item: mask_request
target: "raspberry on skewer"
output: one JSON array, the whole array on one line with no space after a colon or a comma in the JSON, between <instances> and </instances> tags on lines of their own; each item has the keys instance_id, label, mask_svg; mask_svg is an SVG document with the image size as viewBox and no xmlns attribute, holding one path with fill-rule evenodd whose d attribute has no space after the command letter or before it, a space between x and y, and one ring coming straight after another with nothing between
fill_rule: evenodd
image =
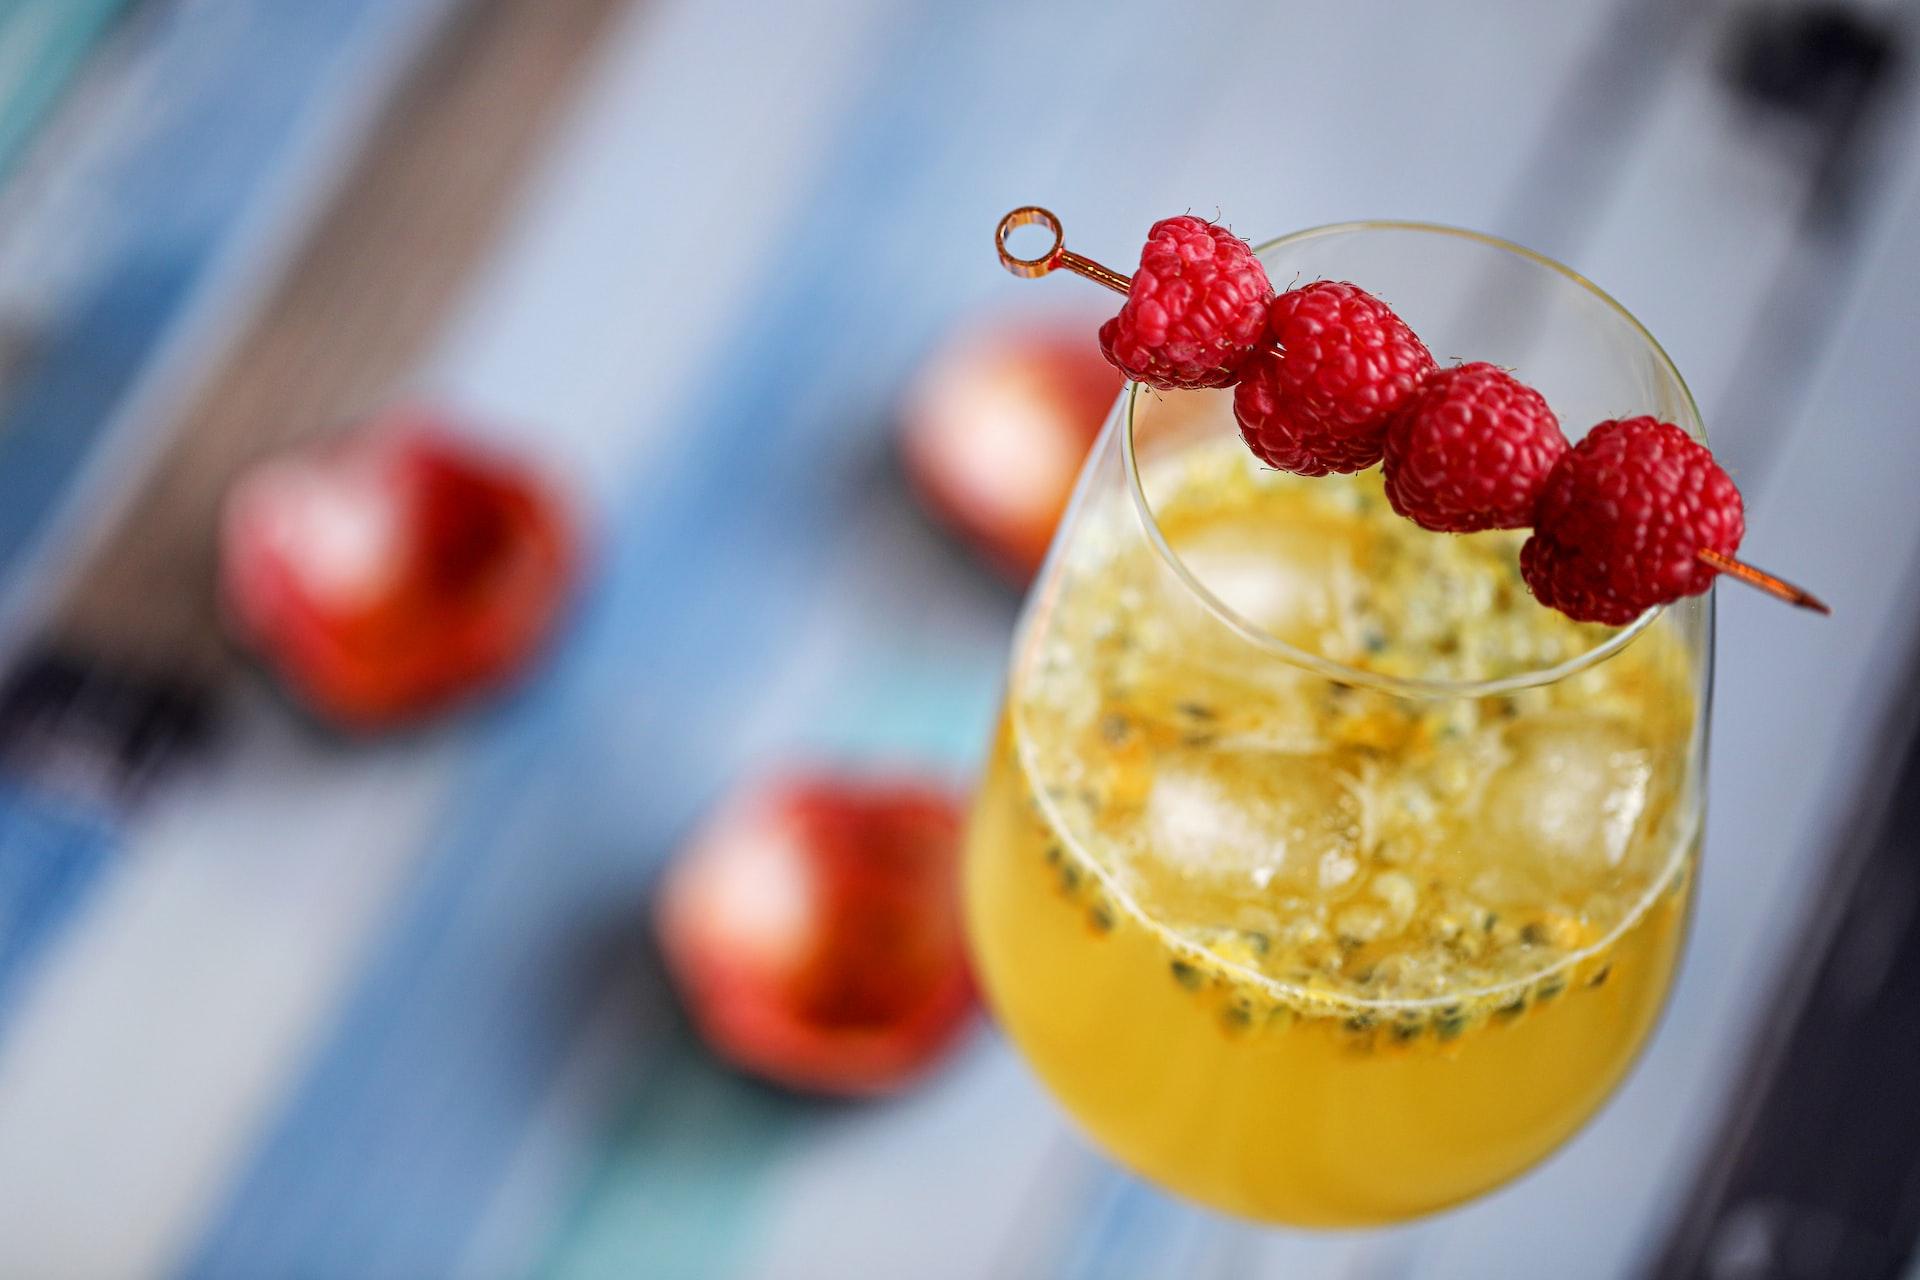
<instances>
[{"instance_id":1,"label":"raspberry on skewer","mask_svg":"<svg viewBox=\"0 0 1920 1280\"><path fill-rule=\"evenodd\" d=\"M1248 363L1234 391L1234 412L1243 441L1259 460L1274 469L1308 477L1360 472L1381 461L1382 443L1378 432L1351 436L1336 434L1323 421L1294 402L1277 383L1278 358L1263 354Z\"/></svg>"},{"instance_id":2,"label":"raspberry on skewer","mask_svg":"<svg viewBox=\"0 0 1920 1280\"><path fill-rule=\"evenodd\" d=\"M1534 518L1535 531L1521 551L1522 575L1538 599L1578 620L1624 625L1649 608L1707 590L1717 572L1699 557L1702 551L1730 560L1744 533L1744 509L1738 489L1706 448L1675 425L1644 416L1598 424L1554 466L1541 492Z\"/></svg>"},{"instance_id":3,"label":"raspberry on skewer","mask_svg":"<svg viewBox=\"0 0 1920 1280\"><path fill-rule=\"evenodd\" d=\"M1162 390L1231 386L1241 366L1264 336L1272 287L1264 269L1246 242L1216 224L1185 215L1160 220L1151 228L1122 310L1100 328L1100 346L1109 361L1131 378Z\"/></svg>"},{"instance_id":4,"label":"raspberry on skewer","mask_svg":"<svg viewBox=\"0 0 1920 1280\"><path fill-rule=\"evenodd\" d=\"M1028 205L1007 213L996 227L996 250L1003 266L1018 277L1037 278L1061 267L1129 297L1121 312L1100 328L1102 353L1131 379L1162 390L1231 386L1248 356L1266 339L1267 303L1274 293L1263 268L1247 243L1219 226L1188 216L1164 219L1151 227L1139 275L1130 277L1064 248L1060 219L1047 209ZM1014 229L1030 225L1042 226L1052 238L1047 249L1033 258L1021 258L1007 249L1007 237Z\"/></svg>"},{"instance_id":5,"label":"raspberry on skewer","mask_svg":"<svg viewBox=\"0 0 1920 1280\"><path fill-rule=\"evenodd\" d=\"M1495 365L1477 362L1437 371L1406 401L1386 431L1384 466L1386 496L1396 512L1433 531L1458 533L1528 527L1547 475L1569 446L1544 397Z\"/></svg>"},{"instance_id":6,"label":"raspberry on skewer","mask_svg":"<svg viewBox=\"0 0 1920 1280\"><path fill-rule=\"evenodd\" d=\"M1268 331L1280 350L1255 353L1242 370L1234 406L1241 433L1255 455L1276 468L1305 475L1360 471L1381 460L1389 420L1437 367L1427 347L1387 305L1364 290L1345 282L1317 281L1277 295L1268 308Z\"/></svg>"},{"instance_id":7,"label":"raspberry on skewer","mask_svg":"<svg viewBox=\"0 0 1920 1280\"><path fill-rule=\"evenodd\" d=\"M1744 508L1738 488L1705 447L1675 425L1644 416L1600 423L1559 460L1543 489L1535 516L1535 532L1522 549L1522 574L1539 599L1581 620L1625 623L1647 608L1706 590L1716 574L1725 574L1802 608L1830 615L1830 607L1807 591L1733 557L1744 533Z\"/></svg>"},{"instance_id":8,"label":"raspberry on skewer","mask_svg":"<svg viewBox=\"0 0 1920 1280\"><path fill-rule=\"evenodd\" d=\"M1522 550L1522 572L1539 600L1581 620L1627 623L1646 609L1706 590L1715 574L1725 574L1792 604L1828 615L1830 608L1806 590L1733 557L1744 523L1737 490L1706 449L1674 425L1644 418L1604 423L1552 464L1534 510L1535 533ZM1065 248L1060 219L1045 208L1025 205L1003 216L996 228L996 249L1003 267L1022 278L1038 278L1061 267L1129 296L1129 307L1102 329L1102 349L1132 378L1163 389L1227 386L1245 373L1257 382L1275 379L1265 362L1285 359L1284 346L1246 337L1241 327L1254 257L1247 243L1195 218L1168 219L1154 225L1153 236L1175 227L1173 256L1156 273L1148 308L1133 308L1133 279ZM1430 529L1489 516L1514 521L1520 499L1495 484L1489 491L1490 512L1456 505L1451 494L1414 484L1405 473L1396 508ZM1319 416L1287 406L1242 429L1254 451L1318 466ZM1007 235L1025 225L1041 225L1053 238L1043 253L1024 259L1007 249ZM1552 449L1540 436L1538 414L1527 413L1527 429L1517 433L1532 449ZM1662 513L1658 497L1633 489L1634 475L1677 504L1678 512ZM1201 262L1199 291L1187 282L1185 260ZM1624 464L1625 481L1607 478L1607 459ZM1179 323L1167 322L1151 308L1173 304ZM1642 559L1643 545L1659 553L1653 560ZM1159 251L1151 240L1142 265ZM1523 474L1513 489L1535 484ZM1144 371L1122 362L1137 358ZM1525 526L1521 522L1475 528Z\"/></svg>"}]
</instances>

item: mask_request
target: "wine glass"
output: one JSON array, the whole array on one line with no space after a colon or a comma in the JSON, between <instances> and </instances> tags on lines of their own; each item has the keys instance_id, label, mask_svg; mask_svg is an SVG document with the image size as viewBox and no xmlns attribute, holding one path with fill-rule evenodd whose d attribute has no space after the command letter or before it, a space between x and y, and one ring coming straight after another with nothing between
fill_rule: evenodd
<instances>
[{"instance_id":1,"label":"wine glass","mask_svg":"<svg viewBox=\"0 0 1920 1280\"><path fill-rule=\"evenodd\" d=\"M1459 1202L1511 1179L1568 1139L1615 1089L1653 1028L1678 964L1699 837L1711 668L1712 598L1692 597L1617 629L1579 624L1535 603L1517 572L1521 532L1435 535L1392 514L1377 473L1309 479L1264 470L1238 441L1227 391L1159 393L1133 384L1123 394L1090 458L1016 634L1003 714L970 830L966 875L970 938L985 990L1004 1030L1072 1117L1112 1156L1175 1193L1254 1219L1321 1226L1392 1222ZM1545 395L1572 438L1605 418L1650 412L1701 436L1699 413L1667 355L1624 309L1572 271L1505 241L1435 225L1365 222L1298 232L1257 250L1273 280L1349 279L1391 303L1436 353L1506 365Z\"/></svg>"}]
</instances>

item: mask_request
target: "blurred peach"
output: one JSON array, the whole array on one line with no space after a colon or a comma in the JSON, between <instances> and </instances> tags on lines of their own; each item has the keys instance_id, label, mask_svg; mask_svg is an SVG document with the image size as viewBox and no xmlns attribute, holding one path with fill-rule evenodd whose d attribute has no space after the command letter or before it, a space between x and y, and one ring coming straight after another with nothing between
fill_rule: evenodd
<instances>
[{"instance_id":1,"label":"blurred peach","mask_svg":"<svg viewBox=\"0 0 1920 1280\"><path fill-rule=\"evenodd\" d=\"M654 912L668 969L698 1030L716 1053L741 1069L789 1088L830 1095L863 1096L895 1092L923 1075L953 1046L977 1005L960 919L958 870L962 818L952 795L926 783L797 772L752 782L732 795L667 870Z\"/></svg>"},{"instance_id":2,"label":"blurred peach","mask_svg":"<svg viewBox=\"0 0 1920 1280\"><path fill-rule=\"evenodd\" d=\"M427 412L402 409L337 440L273 457L244 474L228 492L221 530L219 593L230 629L310 710L346 728L374 729L423 716L511 678L529 662L551 631L569 595L578 568L572 525L558 499L524 463L462 439Z\"/></svg>"},{"instance_id":3,"label":"blurred peach","mask_svg":"<svg viewBox=\"0 0 1920 1280\"><path fill-rule=\"evenodd\" d=\"M1072 492L1081 465L1124 381L1100 354L1096 336L1099 319L1090 317L1012 318L967 328L937 351L912 386L904 405L904 454L908 473L923 500L979 553L1015 581L1024 585L1037 571Z\"/></svg>"}]
</instances>

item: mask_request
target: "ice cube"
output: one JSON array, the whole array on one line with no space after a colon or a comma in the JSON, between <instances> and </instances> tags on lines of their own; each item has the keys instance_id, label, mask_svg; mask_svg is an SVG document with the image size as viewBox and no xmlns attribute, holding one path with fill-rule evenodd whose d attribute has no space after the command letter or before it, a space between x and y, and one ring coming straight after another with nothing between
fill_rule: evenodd
<instances>
[{"instance_id":1,"label":"ice cube","mask_svg":"<svg viewBox=\"0 0 1920 1280\"><path fill-rule=\"evenodd\" d=\"M1142 807L1130 869L1143 895L1178 913L1221 911L1238 902L1272 900L1288 894L1314 896L1343 887L1358 873L1361 811L1353 777L1322 756L1216 746L1179 752L1160 761Z\"/></svg>"},{"instance_id":2,"label":"ice cube","mask_svg":"<svg viewBox=\"0 0 1920 1280\"><path fill-rule=\"evenodd\" d=\"M1515 721L1505 732L1509 760L1490 778L1483 793L1479 832L1495 862L1545 888L1597 887L1619 869L1629 853L1648 802L1652 773L1651 753L1631 728L1611 718L1562 710Z\"/></svg>"},{"instance_id":3,"label":"ice cube","mask_svg":"<svg viewBox=\"0 0 1920 1280\"><path fill-rule=\"evenodd\" d=\"M1291 640L1334 623L1354 582L1353 551L1348 542L1317 525L1223 523L1202 525L1174 539L1175 550L1192 575L1234 612L1272 634Z\"/></svg>"}]
</instances>

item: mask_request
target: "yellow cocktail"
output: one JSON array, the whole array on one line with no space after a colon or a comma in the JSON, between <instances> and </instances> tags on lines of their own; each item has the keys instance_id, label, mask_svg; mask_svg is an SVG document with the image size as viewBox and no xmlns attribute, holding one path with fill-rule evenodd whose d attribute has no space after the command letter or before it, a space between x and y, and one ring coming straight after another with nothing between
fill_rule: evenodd
<instances>
[{"instance_id":1,"label":"yellow cocktail","mask_svg":"<svg viewBox=\"0 0 1920 1280\"><path fill-rule=\"evenodd\" d=\"M1067 1107L1118 1158L1174 1190L1252 1217L1326 1225L1394 1220L1461 1200L1512 1176L1564 1140L1611 1091L1649 1029L1673 974L1685 911L1695 812L1682 802L1696 714L1689 649L1661 622L1608 661L1548 685L1483 696L1400 696L1249 657L1240 638L1166 606L1156 550L1126 532L1132 509L1087 512L1081 537L1068 544L1019 663L972 832L968 895L977 958L1002 1023ZM1154 516L1172 551L1228 604L1269 632L1376 673L1573 661L1608 638L1535 605L1513 578L1513 537L1436 538L1393 516L1371 476L1306 480L1264 473L1229 441L1185 450L1159 464ZM1435 603L1436 585L1476 599L1472 611Z\"/></svg>"}]
</instances>

